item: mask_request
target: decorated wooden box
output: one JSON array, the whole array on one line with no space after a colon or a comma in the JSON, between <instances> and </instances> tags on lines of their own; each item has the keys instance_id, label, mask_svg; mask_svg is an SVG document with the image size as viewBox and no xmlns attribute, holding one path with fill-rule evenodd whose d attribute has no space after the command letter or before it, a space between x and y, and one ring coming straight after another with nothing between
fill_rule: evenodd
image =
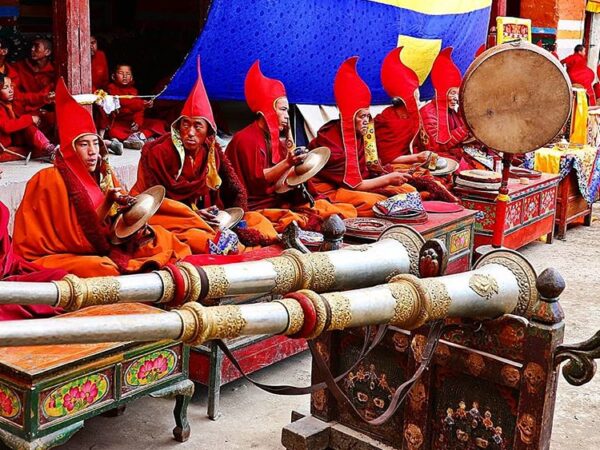
<instances>
[{"instance_id":1,"label":"decorated wooden box","mask_svg":"<svg viewBox=\"0 0 600 450\"><path fill-rule=\"evenodd\" d=\"M383 425L373 426L360 419L346 404L340 403L326 390L319 391L311 395L311 414L322 421L334 424L329 439L334 448L342 442L349 448L381 448L363 445L373 439L397 449L412 450L439 450L460 449L517 450L547 448L549 444L557 374L552 364L552 354L563 338L563 324L547 326L515 316L506 316L498 320L446 332L436 349L430 366L412 388L396 413ZM390 326L385 339L349 372L339 383L345 394L364 418L373 419L381 415L388 407L396 388L412 376L425 348L427 328L410 333ZM343 374L357 362L364 340L360 330L327 333L318 339L317 348L333 374ZM313 383L323 381L313 363Z\"/></svg>"},{"instance_id":2,"label":"decorated wooden box","mask_svg":"<svg viewBox=\"0 0 600 450\"><path fill-rule=\"evenodd\" d=\"M542 178L530 180L530 184L520 184L518 180L513 179L509 180L509 201L504 229L504 239L503 246L512 249L517 249L543 236L547 236L547 242L551 243L553 236L557 197L557 189L560 178L556 175L542 174ZM467 208L479 211L475 225L475 247L491 244L494 227L496 226L496 205L495 200L498 194L470 190L456 187L455 191L461 198L462 204Z\"/></svg>"},{"instance_id":3,"label":"decorated wooden box","mask_svg":"<svg viewBox=\"0 0 600 450\"><path fill-rule=\"evenodd\" d=\"M189 348L178 342L163 341L149 344L117 343L0 348L0 439L11 448L27 448L26 442L39 441L46 448L62 443L83 426L84 420L119 407L134 399L174 386L189 383L189 398L193 392L193 385L187 378ZM65 316L91 317L96 315L162 313L158 309L142 304L124 304L88 308Z\"/></svg>"}]
</instances>

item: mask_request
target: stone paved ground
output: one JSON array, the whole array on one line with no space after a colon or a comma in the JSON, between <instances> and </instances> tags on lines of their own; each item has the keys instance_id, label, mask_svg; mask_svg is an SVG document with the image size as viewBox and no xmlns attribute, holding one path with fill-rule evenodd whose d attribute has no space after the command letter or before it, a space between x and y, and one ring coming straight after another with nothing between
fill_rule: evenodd
<instances>
[{"instance_id":1,"label":"stone paved ground","mask_svg":"<svg viewBox=\"0 0 600 450\"><path fill-rule=\"evenodd\" d=\"M214 423L206 418L206 390L201 390L188 410L192 428L192 436L187 443L179 444L171 439L173 423L171 413L173 401L158 399L143 399L129 406L124 415L118 418L99 417L89 421L85 426L64 448L69 449L155 449L194 450L280 449L280 431L289 421L291 409L308 410L308 397L279 397L265 393L243 381L228 384L222 391L221 406L223 417ZM579 227L568 232L567 241L556 241L552 246L537 242L523 249L523 253L531 260L538 270L551 266L560 270L567 282L567 287L561 299L566 316L565 342L574 343L590 337L600 326L600 219L589 228ZM561 379L559 383L551 450L600 450L600 375L587 385L576 389ZM310 359L307 354L302 354L260 372L255 376L260 382L304 385L309 382Z\"/></svg>"}]
</instances>

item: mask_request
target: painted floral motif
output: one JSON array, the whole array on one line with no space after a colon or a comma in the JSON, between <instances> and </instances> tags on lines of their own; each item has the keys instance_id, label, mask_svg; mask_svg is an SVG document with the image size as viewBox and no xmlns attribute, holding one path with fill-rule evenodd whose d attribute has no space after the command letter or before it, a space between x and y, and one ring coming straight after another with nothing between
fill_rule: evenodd
<instances>
[{"instance_id":1,"label":"painted floral motif","mask_svg":"<svg viewBox=\"0 0 600 450\"><path fill-rule=\"evenodd\" d=\"M141 386L150 384L162 379L173 372L176 366L177 356L172 350L163 350L154 352L139 359L129 366L125 375L125 381L127 385L134 386Z\"/></svg>"},{"instance_id":2,"label":"painted floral motif","mask_svg":"<svg viewBox=\"0 0 600 450\"><path fill-rule=\"evenodd\" d=\"M467 249L470 245L470 230L466 229L456 233L452 234L450 238L450 254L453 255L463 250Z\"/></svg>"},{"instance_id":3,"label":"painted floral motif","mask_svg":"<svg viewBox=\"0 0 600 450\"><path fill-rule=\"evenodd\" d=\"M554 209L555 202L555 198L556 190L554 189L550 189L541 193L540 210L540 215L543 215L550 211Z\"/></svg>"},{"instance_id":4,"label":"painted floral motif","mask_svg":"<svg viewBox=\"0 0 600 450\"><path fill-rule=\"evenodd\" d=\"M48 418L56 418L75 414L90 407L92 405L101 401L106 396L109 391L110 382L107 376L103 374L93 374L68 383L53 390L46 398L43 405L43 414Z\"/></svg>"},{"instance_id":5,"label":"painted floral motif","mask_svg":"<svg viewBox=\"0 0 600 450\"><path fill-rule=\"evenodd\" d=\"M21 404L20 400L16 394L11 389L4 385L0 385L0 417L8 418L9 419L18 416L21 410Z\"/></svg>"},{"instance_id":6,"label":"painted floral motif","mask_svg":"<svg viewBox=\"0 0 600 450\"><path fill-rule=\"evenodd\" d=\"M505 230L509 230L518 226L521 222L521 216L522 202L516 202L508 204L508 210L507 210Z\"/></svg>"},{"instance_id":7,"label":"painted floral motif","mask_svg":"<svg viewBox=\"0 0 600 450\"><path fill-rule=\"evenodd\" d=\"M523 202L524 207L523 216L523 222L527 222L539 216L539 200L538 202L539 196L535 195L525 199Z\"/></svg>"}]
</instances>

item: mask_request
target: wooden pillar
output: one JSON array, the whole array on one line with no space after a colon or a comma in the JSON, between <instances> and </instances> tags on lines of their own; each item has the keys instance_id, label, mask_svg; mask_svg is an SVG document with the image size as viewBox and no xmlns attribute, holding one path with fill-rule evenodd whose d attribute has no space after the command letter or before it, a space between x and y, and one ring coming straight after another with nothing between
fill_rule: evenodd
<instances>
[{"instance_id":1,"label":"wooden pillar","mask_svg":"<svg viewBox=\"0 0 600 450\"><path fill-rule=\"evenodd\" d=\"M91 65L90 42L90 25L89 0L53 0L54 62L58 75L63 77L72 94L91 93Z\"/></svg>"}]
</instances>

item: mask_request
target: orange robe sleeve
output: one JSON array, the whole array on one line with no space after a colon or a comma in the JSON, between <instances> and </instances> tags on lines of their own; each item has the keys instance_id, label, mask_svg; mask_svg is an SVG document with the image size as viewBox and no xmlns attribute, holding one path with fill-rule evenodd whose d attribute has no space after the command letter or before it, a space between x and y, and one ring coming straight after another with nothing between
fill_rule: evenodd
<instances>
[{"instance_id":1,"label":"orange robe sleeve","mask_svg":"<svg viewBox=\"0 0 600 450\"><path fill-rule=\"evenodd\" d=\"M52 167L43 170L34 175L28 183L20 206L16 213L13 242L15 252L28 260L46 268L60 268L81 277L116 275L120 273L119 266L108 256L97 255L95 250L84 234L80 224L78 214L69 199L69 193L58 169ZM190 248L162 227L153 227L157 236L153 241L137 249L127 263L125 272L134 272L148 268L157 268L184 258L191 254Z\"/></svg>"}]
</instances>

